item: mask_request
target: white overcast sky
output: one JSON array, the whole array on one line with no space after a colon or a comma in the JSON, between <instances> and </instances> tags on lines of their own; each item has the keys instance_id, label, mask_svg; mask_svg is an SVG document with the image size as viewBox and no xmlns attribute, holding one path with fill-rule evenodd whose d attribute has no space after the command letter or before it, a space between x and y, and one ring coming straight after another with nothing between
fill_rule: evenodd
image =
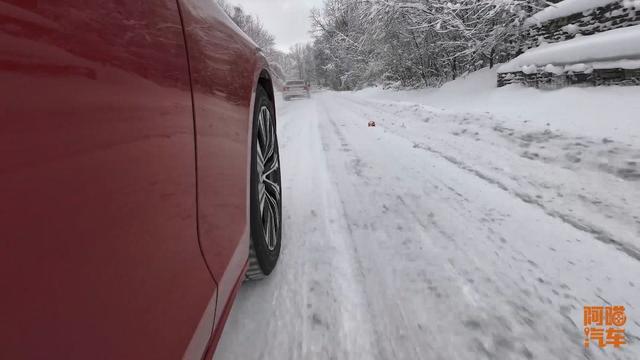
<instances>
[{"instance_id":1,"label":"white overcast sky","mask_svg":"<svg viewBox=\"0 0 640 360\"><path fill-rule=\"evenodd\" d=\"M261 19L266 29L276 37L276 46L279 50L286 51L293 45L297 43L303 43L311 41L311 37L309 33L311 24L309 18L310 11L314 7L321 7L323 0L227 0L229 4L242 6L245 11L251 14L256 15Z\"/></svg>"}]
</instances>

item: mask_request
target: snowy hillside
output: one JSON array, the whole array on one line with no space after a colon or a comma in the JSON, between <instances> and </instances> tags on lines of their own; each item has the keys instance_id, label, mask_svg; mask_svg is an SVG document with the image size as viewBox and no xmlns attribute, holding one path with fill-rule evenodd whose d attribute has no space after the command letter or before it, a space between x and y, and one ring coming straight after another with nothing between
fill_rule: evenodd
<instances>
[{"instance_id":1,"label":"snowy hillside","mask_svg":"<svg viewBox=\"0 0 640 360\"><path fill-rule=\"evenodd\" d=\"M356 94L379 100L390 99L405 102L412 102L459 111L486 112L501 116L501 120L508 122L510 126L523 131L543 131L549 129L579 136L598 138L608 138L625 143L640 144L640 123L637 118L640 113L640 87L614 87L586 88L574 87L551 91L546 91L514 85L496 89L495 78L495 70L484 69L449 83L436 90L430 89L403 91L388 91L377 88L369 88Z\"/></svg>"},{"instance_id":2,"label":"snowy hillside","mask_svg":"<svg viewBox=\"0 0 640 360\"><path fill-rule=\"evenodd\" d=\"M434 131L451 135L446 140L441 137L435 141L470 167L530 201L538 203L547 210L563 214L577 223L597 230L640 254L640 233L631 229L638 227L640 210L640 122L637 115L640 111L640 87L567 88L555 91L545 91L513 85L497 89L494 83L495 71L483 70L448 84L438 90L396 91L369 89L354 94L358 98L379 102L397 101L385 106L397 115L391 126L399 127L418 140Z\"/></svg>"}]
</instances>

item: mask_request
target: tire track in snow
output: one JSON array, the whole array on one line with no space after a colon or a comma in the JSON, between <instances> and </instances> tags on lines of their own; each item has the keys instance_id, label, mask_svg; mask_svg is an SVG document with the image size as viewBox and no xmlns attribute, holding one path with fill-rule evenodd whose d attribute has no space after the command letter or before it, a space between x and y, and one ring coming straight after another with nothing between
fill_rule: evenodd
<instances>
[{"instance_id":1,"label":"tire track in snow","mask_svg":"<svg viewBox=\"0 0 640 360\"><path fill-rule=\"evenodd\" d=\"M374 327L371 321L374 317L368 311L367 297L362 286L362 272L357 263L358 256L354 252L349 224L344 221L342 205L327 168L324 145L321 143L316 112L303 119L296 119L302 128L286 153L297 163L298 174L287 179L292 191L299 195L297 210L310 208L313 220L302 226L311 226L312 234L305 233L307 245L305 248L306 272L303 282L311 285L305 295L307 303L312 305L311 328L302 337L309 344L304 347L300 358L339 359L354 357L365 359L378 359L376 347L377 342L372 332ZM323 351L318 351L317 346L321 347ZM292 216L301 215L294 212Z\"/></svg>"},{"instance_id":2,"label":"tire track in snow","mask_svg":"<svg viewBox=\"0 0 640 360\"><path fill-rule=\"evenodd\" d=\"M383 339L387 340L379 327L372 327L375 334L378 358L383 359L402 358L399 354L403 353L397 349L394 342L387 342L387 346L381 346ZM365 275L363 269L362 259L354 242L354 230L352 226L353 221L349 216L345 210L344 200L341 200L342 217L345 219L350 235L352 250L358 265L362 278L362 284L366 283ZM352 152L347 138L340 130L338 125L325 105L323 103L322 110L325 119L331 127L332 132L338 139L343 150L347 150L348 152ZM360 178L364 183L368 183L359 166L364 162L357 154L353 154L354 158L350 164L350 169L356 177ZM328 144L327 137L320 134L325 149L330 148ZM372 309L369 302L367 306L369 314L374 314L377 312ZM400 311L402 317L403 323L407 324L405 313ZM414 350L419 354L419 349L414 345ZM368 291L364 287L364 293L368 295ZM396 307L401 310L403 309L400 306ZM368 296L366 298L373 298Z\"/></svg>"},{"instance_id":3,"label":"tire track in snow","mask_svg":"<svg viewBox=\"0 0 640 360\"><path fill-rule=\"evenodd\" d=\"M425 332L433 331L432 326L416 324L415 308L404 301L403 294L399 297L393 296L399 289L382 279L388 278L386 266L405 268L405 262L412 262L403 253L415 258L424 249L416 243L417 252L406 253L409 249L401 247L394 251L394 261L398 264L387 264L374 243L362 243L369 233L376 232L376 228L368 227L366 220L354 217L354 212L366 211L375 212L375 208L364 209L373 204L371 199L363 199L358 202L349 204L351 212L345 211L344 216L350 227L355 227L354 231L359 233L353 237L360 240L356 245L362 246L364 251L358 257L367 262L369 271L365 280L366 286L365 291L374 294L370 299L375 299L376 305L370 312L376 314L387 313L378 317L379 325L375 329L377 338L381 340L379 347L382 359L422 359L439 358L438 352L425 340ZM376 178L369 177L365 172L371 166L364 161L361 152L353 146L356 137L348 123L354 120L350 117L337 122L335 108L331 108L321 101L325 119L322 124L331 129L322 134L323 143L337 142L350 156L339 156L338 163L334 164L334 169L339 168L340 163L347 165L348 176L342 173L341 194L353 197L357 192L348 191L350 187L369 189L375 187ZM450 263L441 259L441 267L445 267L445 278L451 278L454 283L458 284L461 298L465 305L478 305L475 294L471 288L465 285L461 275ZM397 189L385 189L390 192L384 196L403 210L389 213L389 218L403 221L419 217L413 208L406 205ZM427 291L432 294L428 302L441 303L443 295L439 293L438 287L450 288L452 284L443 279L434 280L427 279L428 285L420 284L420 293ZM420 220L411 225L419 224L409 234L419 239L427 238L431 227ZM381 164L378 160L374 165L378 170ZM456 349L454 353L467 351L467 349ZM394 235L386 241L396 242ZM446 238L453 238L440 229ZM384 269L382 273L373 271L379 268ZM432 309L426 312L436 317ZM387 229L381 229L380 233L387 233ZM376 158L374 154L367 154L371 157Z\"/></svg>"},{"instance_id":4,"label":"tire track in snow","mask_svg":"<svg viewBox=\"0 0 640 360\"><path fill-rule=\"evenodd\" d=\"M337 359L355 357L366 359L379 359L376 347L378 343L373 332L374 327L372 321L375 317L369 312L368 297L362 285L364 276L359 264L359 258L353 245L352 232L349 223L345 221L343 205L327 167L326 146L321 140L317 112L303 120L308 136L305 140L297 142L297 155L305 154L299 161L306 161L308 174L312 174L311 184L307 191L300 188L299 179L290 179L296 181L298 191L308 193L315 202L316 215L320 222L324 244L307 255L316 258L327 257L330 264L316 281L331 282L332 300L337 303L334 316L333 322L339 332L337 341L326 346L333 347L332 353ZM331 279L321 279L327 276Z\"/></svg>"},{"instance_id":5,"label":"tire track in snow","mask_svg":"<svg viewBox=\"0 0 640 360\"><path fill-rule=\"evenodd\" d=\"M540 201L527 194L513 190L498 180L491 177L450 155L441 152L427 145L416 143L413 147L427 151L444 159L461 169L514 196L526 203L537 207L543 210L549 216L560 220L578 230L593 235L593 238L606 244L614 245L618 250L639 261L640 261L640 250L629 244L623 243L617 240L610 234L604 230L594 225L586 224L571 216L548 208Z\"/></svg>"},{"instance_id":6,"label":"tire track in snow","mask_svg":"<svg viewBox=\"0 0 640 360\"><path fill-rule=\"evenodd\" d=\"M280 263L270 278L263 281L246 283L242 288L227 325L217 353L216 359L338 360L343 359L384 360L377 356L376 340L372 332L374 315L368 312L367 295L363 293L361 274L356 263L351 247L350 231L343 218L340 201L326 168L326 160L320 139L314 103L309 101L288 104L278 131L285 144L282 149L284 201L283 205L284 231Z\"/></svg>"},{"instance_id":7,"label":"tire track in snow","mask_svg":"<svg viewBox=\"0 0 640 360\"><path fill-rule=\"evenodd\" d=\"M374 326L372 322L374 318L367 300L369 297L362 285L364 277L356 247L353 243L353 231L346 219L342 201L339 196L334 184L330 177L330 173L327 167L327 160L324 154L324 146L320 141L319 129L317 122L312 125L317 135L317 143L313 144L316 163L316 173L319 177L323 188L315 190L322 194L325 227L327 231L328 240L335 245L336 251L335 255L337 276L340 286L340 293L335 295L343 300L343 318L344 334L346 341L347 357L350 351L363 359L378 359L379 350L375 350L378 342L373 332Z\"/></svg>"}]
</instances>

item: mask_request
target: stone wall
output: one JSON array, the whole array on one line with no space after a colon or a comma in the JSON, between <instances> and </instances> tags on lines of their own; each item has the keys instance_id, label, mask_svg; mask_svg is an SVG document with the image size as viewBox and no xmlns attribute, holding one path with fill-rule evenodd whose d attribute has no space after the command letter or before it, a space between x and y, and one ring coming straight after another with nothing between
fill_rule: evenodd
<instances>
[{"instance_id":1,"label":"stone wall","mask_svg":"<svg viewBox=\"0 0 640 360\"><path fill-rule=\"evenodd\" d=\"M626 0L620 0L601 7L564 17L548 21L539 25L525 27L517 44L512 45L520 50L518 55L529 49L537 47L544 43L556 43L566 41L579 36L585 36L640 24L640 9L637 9ZM583 72L573 72L555 73L547 71L544 66L525 72L498 73L497 83L499 87L515 83L538 88L553 89L568 86L634 85L640 85L640 69L624 69L620 68L600 69L590 69Z\"/></svg>"},{"instance_id":2,"label":"stone wall","mask_svg":"<svg viewBox=\"0 0 640 360\"><path fill-rule=\"evenodd\" d=\"M527 74L523 72L503 73L498 74L498 88L510 84L522 84L531 87L546 89L555 89L570 86L607 86L611 85L628 86L636 86L640 85L640 69L623 69L619 68L607 69L594 69L587 72L570 72L558 75L553 73L547 72L541 67L538 72Z\"/></svg>"},{"instance_id":3,"label":"stone wall","mask_svg":"<svg viewBox=\"0 0 640 360\"><path fill-rule=\"evenodd\" d=\"M544 43L555 43L572 39L579 35L590 35L615 29L632 26L640 24L640 9L637 10L632 7L625 7L625 0L620 0L602 7L565 17L552 20L539 25L534 25L527 28L523 31L520 46L521 53Z\"/></svg>"}]
</instances>

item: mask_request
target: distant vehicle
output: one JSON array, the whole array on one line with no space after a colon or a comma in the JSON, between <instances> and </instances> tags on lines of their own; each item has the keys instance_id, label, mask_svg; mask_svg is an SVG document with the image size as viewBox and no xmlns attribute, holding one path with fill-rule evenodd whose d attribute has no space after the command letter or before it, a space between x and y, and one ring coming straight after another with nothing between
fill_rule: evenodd
<instances>
[{"instance_id":1,"label":"distant vehicle","mask_svg":"<svg viewBox=\"0 0 640 360\"><path fill-rule=\"evenodd\" d=\"M283 91L283 96L285 101L289 101L291 98L298 97L303 97L310 98L310 85L304 81L300 80L294 80L290 81L287 81L284 86Z\"/></svg>"},{"instance_id":2,"label":"distant vehicle","mask_svg":"<svg viewBox=\"0 0 640 360\"><path fill-rule=\"evenodd\" d=\"M196 360L211 359L238 289L244 280L262 278L273 272L281 249L282 222L280 165L274 95L269 65L254 43L231 20L214 0L76 1L0 1L0 121L2 144L0 154L0 280L2 295L0 311L0 359L111 359Z\"/></svg>"}]
</instances>

